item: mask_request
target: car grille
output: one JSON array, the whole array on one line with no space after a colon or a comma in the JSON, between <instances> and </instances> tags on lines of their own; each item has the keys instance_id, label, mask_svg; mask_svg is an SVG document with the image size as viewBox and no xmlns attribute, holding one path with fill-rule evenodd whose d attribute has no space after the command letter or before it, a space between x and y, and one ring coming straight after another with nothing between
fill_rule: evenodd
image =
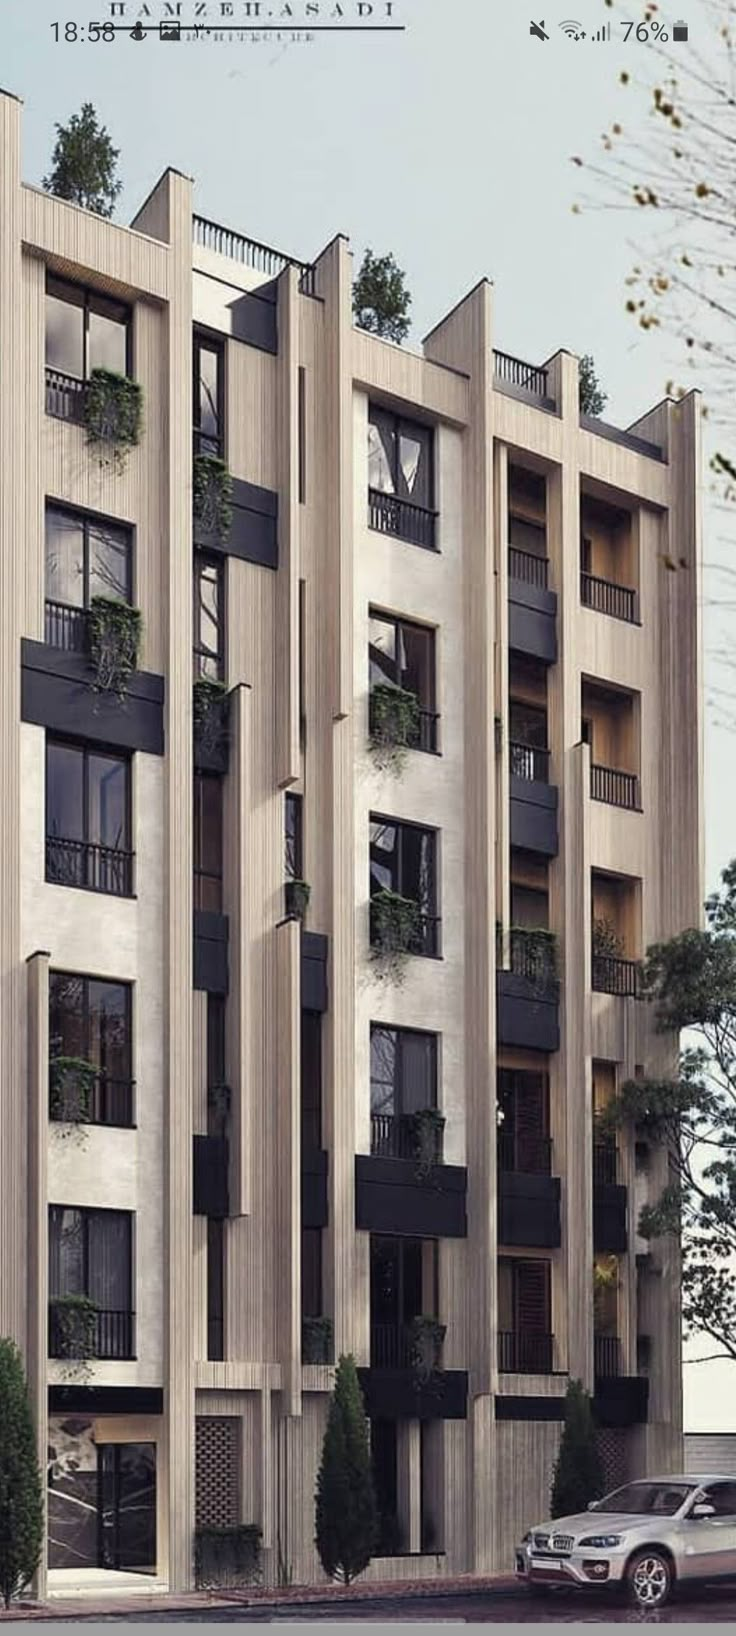
<instances>
[{"instance_id":1,"label":"car grille","mask_svg":"<svg viewBox=\"0 0 736 1636\"><path fill-rule=\"evenodd\" d=\"M572 1536L564 1534L552 1534L538 1532L533 1535L533 1543L535 1551L543 1554L556 1555L568 1555L572 1553L574 1541Z\"/></svg>"}]
</instances>

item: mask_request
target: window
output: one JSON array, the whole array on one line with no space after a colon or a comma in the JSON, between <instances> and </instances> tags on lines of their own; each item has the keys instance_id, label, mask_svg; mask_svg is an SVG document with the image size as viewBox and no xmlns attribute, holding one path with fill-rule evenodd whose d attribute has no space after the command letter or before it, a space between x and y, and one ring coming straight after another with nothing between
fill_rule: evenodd
<instances>
[{"instance_id":1,"label":"window","mask_svg":"<svg viewBox=\"0 0 736 1636\"><path fill-rule=\"evenodd\" d=\"M195 331L193 346L194 379L193 383L194 455L204 455L224 458L224 348L221 342Z\"/></svg>"},{"instance_id":2,"label":"window","mask_svg":"<svg viewBox=\"0 0 736 1636\"><path fill-rule=\"evenodd\" d=\"M86 888L116 895L132 895L132 854L130 850L130 761L125 757L47 738L46 759L46 880L57 884Z\"/></svg>"},{"instance_id":3,"label":"window","mask_svg":"<svg viewBox=\"0 0 736 1636\"><path fill-rule=\"evenodd\" d=\"M226 1035L225 1031L226 1013L224 996L207 993L207 1032L206 1055L207 1095L207 1135L225 1139L228 1135L228 1124L230 1108L230 1100L226 1076Z\"/></svg>"},{"instance_id":4,"label":"window","mask_svg":"<svg viewBox=\"0 0 736 1636\"><path fill-rule=\"evenodd\" d=\"M410 1122L412 1115L425 1109L437 1108L437 1035L428 1032L388 1027L375 1023L371 1025L371 1152L382 1156L411 1158L415 1150Z\"/></svg>"},{"instance_id":5,"label":"window","mask_svg":"<svg viewBox=\"0 0 736 1636\"><path fill-rule=\"evenodd\" d=\"M552 1369L551 1302L551 1270L549 1261L502 1258L498 1262L499 1370L509 1372L550 1373Z\"/></svg>"},{"instance_id":6,"label":"window","mask_svg":"<svg viewBox=\"0 0 736 1636\"><path fill-rule=\"evenodd\" d=\"M104 1209L91 1209L52 1205L49 1210L50 1355L55 1356L73 1355L66 1350L69 1336L68 1314L64 1309L64 1297L85 1295L98 1309L84 1325L85 1338L89 1340L91 1355L100 1358L124 1358L133 1356L132 1263L132 1216L130 1212Z\"/></svg>"},{"instance_id":7,"label":"window","mask_svg":"<svg viewBox=\"0 0 736 1636\"><path fill-rule=\"evenodd\" d=\"M217 681L224 680L225 666L224 643L224 564L199 552L195 554L194 581L194 636L195 676Z\"/></svg>"},{"instance_id":8,"label":"window","mask_svg":"<svg viewBox=\"0 0 736 1636\"><path fill-rule=\"evenodd\" d=\"M305 1152L320 1150L322 1145L322 1020L321 1013L303 1009L301 1013L301 1134L302 1147Z\"/></svg>"},{"instance_id":9,"label":"window","mask_svg":"<svg viewBox=\"0 0 736 1636\"><path fill-rule=\"evenodd\" d=\"M371 527L393 534L429 548L435 547L434 512L433 429L372 405L369 411L368 446L369 519Z\"/></svg>"},{"instance_id":10,"label":"window","mask_svg":"<svg viewBox=\"0 0 736 1636\"><path fill-rule=\"evenodd\" d=\"M103 368L122 375L130 375L130 309L121 302L48 274L46 287L46 370L75 378L81 381L87 380L94 369Z\"/></svg>"},{"instance_id":11,"label":"window","mask_svg":"<svg viewBox=\"0 0 736 1636\"><path fill-rule=\"evenodd\" d=\"M436 833L418 826L372 816L370 824L370 893L372 897L384 890L390 890L416 903L420 912L421 926L410 952L428 956L437 956L439 952L439 919L436 913L437 900Z\"/></svg>"},{"instance_id":12,"label":"window","mask_svg":"<svg viewBox=\"0 0 736 1636\"><path fill-rule=\"evenodd\" d=\"M519 700L509 698L509 762L511 775L532 781L547 782L549 757L547 742L548 727L546 710Z\"/></svg>"},{"instance_id":13,"label":"window","mask_svg":"<svg viewBox=\"0 0 736 1636\"><path fill-rule=\"evenodd\" d=\"M435 632L430 628L371 610L369 620L369 679L371 688L380 684L394 686L413 693L418 701L420 717L416 748L436 752L435 673Z\"/></svg>"},{"instance_id":14,"label":"window","mask_svg":"<svg viewBox=\"0 0 736 1636\"><path fill-rule=\"evenodd\" d=\"M224 1356L224 1224L221 1219L208 1218L207 1223L207 1357L211 1360L222 1360Z\"/></svg>"},{"instance_id":15,"label":"window","mask_svg":"<svg viewBox=\"0 0 736 1636\"><path fill-rule=\"evenodd\" d=\"M370 1238L370 1300L371 1366L375 1368L406 1368L411 1366L410 1324L416 1316L436 1314L438 1309L438 1269L437 1242L432 1239L401 1238L372 1234Z\"/></svg>"},{"instance_id":16,"label":"window","mask_svg":"<svg viewBox=\"0 0 736 1636\"><path fill-rule=\"evenodd\" d=\"M93 1065L97 1072L88 1112L89 1123L129 1126L133 1117L133 1092L131 1058L131 986L127 984L62 972L51 972L49 980L49 1056L51 1066L57 1058L77 1059ZM64 1119L64 1088L56 1086L51 1103L51 1118Z\"/></svg>"},{"instance_id":17,"label":"window","mask_svg":"<svg viewBox=\"0 0 736 1636\"><path fill-rule=\"evenodd\" d=\"M303 798L297 794L287 793L285 797L285 877L287 881L303 880Z\"/></svg>"},{"instance_id":18,"label":"window","mask_svg":"<svg viewBox=\"0 0 736 1636\"><path fill-rule=\"evenodd\" d=\"M551 1145L549 1137L549 1075L545 1072L499 1068L497 1074L497 1099L499 1119L498 1144L498 1157L499 1167L502 1171L529 1174L551 1174Z\"/></svg>"},{"instance_id":19,"label":"window","mask_svg":"<svg viewBox=\"0 0 736 1636\"><path fill-rule=\"evenodd\" d=\"M73 610L86 610L96 596L118 599L129 604L132 598L132 534L127 527L53 505L47 505L45 517L45 564L46 640L50 645L79 651L86 644L85 623Z\"/></svg>"},{"instance_id":20,"label":"window","mask_svg":"<svg viewBox=\"0 0 736 1636\"><path fill-rule=\"evenodd\" d=\"M223 852L223 821L222 780L217 774L197 773L194 778L194 813L193 836L194 876L194 909L222 913Z\"/></svg>"},{"instance_id":21,"label":"window","mask_svg":"<svg viewBox=\"0 0 736 1636\"><path fill-rule=\"evenodd\" d=\"M301 1305L303 1318L323 1316L322 1266L322 1231L317 1228L302 1228L301 1235Z\"/></svg>"}]
</instances>

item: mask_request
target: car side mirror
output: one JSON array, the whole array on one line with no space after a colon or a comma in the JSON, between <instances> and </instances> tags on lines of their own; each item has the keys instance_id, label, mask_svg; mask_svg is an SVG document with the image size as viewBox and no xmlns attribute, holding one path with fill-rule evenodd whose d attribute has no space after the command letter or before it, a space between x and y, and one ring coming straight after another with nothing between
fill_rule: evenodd
<instances>
[{"instance_id":1,"label":"car side mirror","mask_svg":"<svg viewBox=\"0 0 736 1636\"><path fill-rule=\"evenodd\" d=\"M715 1515L715 1507L709 1503L702 1502L695 1504L690 1514L693 1519L702 1519L711 1517Z\"/></svg>"}]
</instances>

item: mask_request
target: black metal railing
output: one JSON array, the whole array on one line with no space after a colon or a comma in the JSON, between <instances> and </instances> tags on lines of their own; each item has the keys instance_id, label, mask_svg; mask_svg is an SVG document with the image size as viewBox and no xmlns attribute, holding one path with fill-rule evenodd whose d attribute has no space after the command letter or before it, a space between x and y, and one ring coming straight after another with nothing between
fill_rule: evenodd
<instances>
[{"instance_id":1,"label":"black metal railing","mask_svg":"<svg viewBox=\"0 0 736 1636\"><path fill-rule=\"evenodd\" d=\"M436 549L436 512L413 502L370 487L368 493L369 526L376 531L394 536L427 549Z\"/></svg>"},{"instance_id":2,"label":"black metal railing","mask_svg":"<svg viewBox=\"0 0 736 1636\"><path fill-rule=\"evenodd\" d=\"M519 741L509 740L509 768L511 775L528 781L549 782L549 749L530 745Z\"/></svg>"},{"instance_id":3,"label":"black metal railing","mask_svg":"<svg viewBox=\"0 0 736 1636\"><path fill-rule=\"evenodd\" d=\"M417 1134L412 1114L398 1115L382 1113L371 1113L371 1154L375 1157L386 1157L413 1160L417 1158ZM442 1163L443 1144L443 1132L439 1127L432 1131L434 1154L434 1162L438 1164Z\"/></svg>"},{"instance_id":4,"label":"black metal railing","mask_svg":"<svg viewBox=\"0 0 736 1636\"><path fill-rule=\"evenodd\" d=\"M498 1366L500 1372L546 1374L552 1373L554 1337L550 1334L526 1332L499 1332L499 1361Z\"/></svg>"},{"instance_id":5,"label":"black metal railing","mask_svg":"<svg viewBox=\"0 0 736 1636\"><path fill-rule=\"evenodd\" d=\"M81 1358L117 1360L130 1359L135 1356L134 1345L135 1313L128 1311L105 1310L70 1312L65 1306L64 1298L49 1302L49 1356L53 1358Z\"/></svg>"},{"instance_id":6,"label":"black metal railing","mask_svg":"<svg viewBox=\"0 0 736 1636\"><path fill-rule=\"evenodd\" d=\"M597 764L591 764L591 797L596 800L622 808L637 811L641 810L640 783L638 776L633 774Z\"/></svg>"},{"instance_id":7,"label":"black metal railing","mask_svg":"<svg viewBox=\"0 0 736 1636\"><path fill-rule=\"evenodd\" d=\"M517 580L541 589L548 589L548 579L549 561L547 557L537 555L515 546L509 546L508 555L508 578Z\"/></svg>"},{"instance_id":8,"label":"black metal railing","mask_svg":"<svg viewBox=\"0 0 736 1636\"><path fill-rule=\"evenodd\" d=\"M89 628L88 613L86 609L61 603L48 599L45 603L45 644L68 652L83 653L88 650L89 643L88 634Z\"/></svg>"},{"instance_id":9,"label":"black metal railing","mask_svg":"<svg viewBox=\"0 0 736 1636\"><path fill-rule=\"evenodd\" d=\"M581 571L581 600L587 606L606 615L631 623L638 623L638 595L635 590Z\"/></svg>"},{"instance_id":10,"label":"black metal railing","mask_svg":"<svg viewBox=\"0 0 736 1636\"><path fill-rule=\"evenodd\" d=\"M494 349L493 357L494 363L494 376L497 383L510 385L541 399L548 399L548 370L544 367L532 365L525 361L516 357Z\"/></svg>"},{"instance_id":11,"label":"black metal railing","mask_svg":"<svg viewBox=\"0 0 736 1636\"><path fill-rule=\"evenodd\" d=\"M537 986L551 987L556 977L556 940L554 934L534 929L527 931L521 928L513 928L509 935L509 947L510 969L513 974L527 979Z\"/></svg>"},{"instance_id":12,"label":"black metal railing","mask_svg":"<svg viewBox=\"0 0 736 1636\"><path fill-rule=\"evenodd\" d=\"M118 896L131 896L133 891L133 866L134 856L132 852L95 843L46 835L46 880L56 884L87 889Z\"/></svg>"},{"instance_id":13,"label":"black metal railing","mask_svg":"<svg viewBox=\"0 0 736 1636\"><path fill-rule=\"evenodd\" d=\"M83 424L85 415L86 382L72 375L47 367L45 373L45 408L48 415L78 424Z\"/></svg>"},{"instance_id":14,"label":"black metal railing","mask_svg":"<svg viewBox=\"0 0 736 1636\"><path fill-rule=\"evenodd\" d=\"M78 1094L72 1092L67 1103L63 1087L55 1086L50 1087L50 1119L62 1123L71 1117L74 1121L86 1124L132 1128L134 1121L135 1080L111 1077L101 1071L96 1077L90 1090L89 1101L83 1120L79 1120L80 1099Z\"/></svg>"},{"instance_id":15,"label":"black metal railing","mask_svg":"<svg viewBox=\"0 0 736 1636\"><path fill-rule=\"evenodd\" d=\"M192 218L193 243L246 265L270 278L276 277L288 266L295 266L300 276L299 284L302 293L313 295L315 291L315 265L303 263L273 248L195 214Z\"/></svg>"},{"instance_id":16,"label":"black metal railing","mask_svg":"<svg viewBox=\"0 0 736 1636\"><path fill-rule=\"evenodd\" d=\"M416 1367L416 1362L411 1324L407 1323L376 1323L372 1321L370 1327L370 1365L372 1369L388 1370L392 1369L409 1370Z\"/></svg>"},{"instance_id":17,"label":"black metal railing","mask_svg":"<svg viewBox=\"0 0 736 1636\"><path fill-rule=\"evenodd\" d=\"M596 1376L607 1378L615 1378L621 1374L621 1343L619 1337L599 1334L594 1334L594 1371Z\"/></svg>"},{"instance_id":18,"label":"black metal railing","mask_svg":"<svg viewBox=\"0 0 736 1636\"><path fill-rule=\"evenodd\" d=\"M618 1149L615 1141L598 1138L594 1141L593 1150L593 1176L594 1184L615 1185L618 1179Z\"/></svg>"},{"instance_id":19,"label":"black metal railing","mask_svg":"<svg viewBox=\"0 0 736 1636\"><path fill-rule=\"evenodd\" d=\"M419 706L417 710L417 718L416 727L407 740L407 747L429 753L437 753L439 713ZM369 728L373 733L375 716L373 692L369 697Z\"/></svg>"},{"instance_id":20,"label":"black metal railing","mask_svg":"<svg viewBox=\"0 0 736 1636\"><path fill-rule=\"evenodd\" d=\"M552 1139L546 1136L521 1132L516 1132L511 1129L502 1128L498 1135L498 1167L500 1171L551 1176L552 1172Z\"/></svg>"},{"instance_id":21,"label":"black metal railing","mask_svg":"<svg viewBox=\"0 0 736 1636\"><path fill-rule=\"evenodd\" d=\"M596 954L594 950L592 957L592 986L593 990L618 996L641 998L641 970L639 962L615 956Z\"/></svg>"},{"instance_id":22,"label":"black metal railing","mask_svg":"<svg viewBox=\"0 0 736 1636\"><path fill-rule=\"evenodd\" d=\"M404 952L415 956L438 957L440 946L441 918L418 910L416 928L408 935ZM371 904L370 923L370 943L375 946L380 942L375 915Z\"/></svg>"}]
</instances>

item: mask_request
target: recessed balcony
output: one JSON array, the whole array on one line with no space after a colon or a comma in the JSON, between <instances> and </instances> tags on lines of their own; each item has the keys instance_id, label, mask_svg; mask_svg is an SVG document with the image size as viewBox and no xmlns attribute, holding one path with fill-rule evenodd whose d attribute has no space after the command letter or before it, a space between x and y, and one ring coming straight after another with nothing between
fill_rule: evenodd
<instances>
[{"instance_id":1,"label":"recessed balcony","mask_svg":"<svg viewBox=\"0 0 736 1636\"><path fill-rule=\"evenodd\" d=\"M637 590L586 572L581 572L581 601L587 607L608 616L632 624L639 624L639 602Z\"/></svg>"},{"instance_id":2,"label":"recessed balcony","mask_svg":"<svg viewBox=\"0 0 736 1636\"><path fill-rule=\"evenodd\" d=\"M368 520L371 529L397 538L430 550L436 550L436 527L438 512L381 490L368 488Z\"/></svg>"},{"instance_id":3,"label":"recessed balcony","mask_svg":"<svg viewBox=\"0 0 736 1636\"><path fill-rule=\"evenodd\" d=\"M514 1331L500 1331L498 1337L498 1368L501 1373L548 1374L553 1373L554 1336L550 1333Z\"/></svg>"},{"instance_id":4,"label":"recessed balcony","mask_svg":"<svg viewBox=\"0 0 736 1636\"><path fill-rule=\"evenodd\" d=\"M101 1310L81 1296L62 1296L51 1300L49 1304L49 1357L54 1359L85 1360L122 1360L134 1358L135 1314L130 1311Z\"/></svg>"},{"instance_id":5,"label":"recessed balcony","mask_svg":"<svg viewBox=\"0 0 736 1636\"><path fill-rule=\"evenodd\" d=\"M632 773L593 763L591 767L591 799L624 809L638 812L642 811L640 784L638 776Z\"/></svg>"},{"instance_id":6,"label":"recessed balcony","mask_svg":"<svg viewBox=\"0 0 736 1636\"><path fill-rule=\"evenodd\" d=\"M626 998L642 999L641 965L639 961L609 955L597 954L593 948L592 959L592 987L594 991Z\"/></svg>"}]
</instances>

